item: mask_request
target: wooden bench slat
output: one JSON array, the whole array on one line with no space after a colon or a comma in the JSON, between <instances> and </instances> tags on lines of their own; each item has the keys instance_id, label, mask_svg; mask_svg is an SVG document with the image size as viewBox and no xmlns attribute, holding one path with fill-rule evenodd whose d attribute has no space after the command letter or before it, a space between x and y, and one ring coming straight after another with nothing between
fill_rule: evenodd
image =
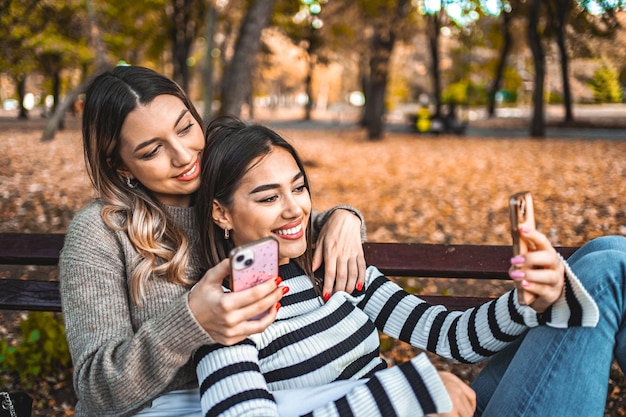
<instances>
[{"instance_id":1,"label":"wooden bench slat","mask_svg":"<svg viewBox=\"0 0 626 417\"><path fill-rule=\"evenodd\" d=\"M367 261L376 266L388 276L407 276L457 278L500 279L509 279L507 272L510 266L511 247L504 245L457 245L365 242L364 247ZM558 247L557 249L566 259L578 248L570 247Z\"/></svg>"},{"instance_id":2,"label":"wooden bench slat","mask_svg":"<svg viewBox=\"0 0 626 417\"><path fill-rule=\"evenodd\" d=\"M367 261L388 275L395 276L411 276L463 278L506 279L511 255L510 246L421 244L411 243L391 243L365 242L364 247ZM23 265L56 265L63 244L64 234L36 234L0 233L0 264ZM567 258L576 248L561 246L558 250Z\"/></svg>"},{"instance_id":3,"label":"wooden bench slat","mask_svg":"<svg viewBox=\"0 0 626 417\"><path fill-rule=\"evenodd\" d=\"M58 281L42 281L9 279L0 279L0 309L11 310L50 311L61 311L61 305Z\"/></svg>"},{"instance_id":4,"label":"wooden bench slat","mask_svg":"<svg viewBox=\"0 0 626 417\"><path fill-rule=\"evenodd\" d=\"M387 276L445 278L508 279L509 260L511 256L511 246L421 244L411 243L391 243L367 242L363 245L367 262L377 266ZM57 265L65 234L44 234L0 233L0 265ZM61 311L58 281L32 281L12 279L0 279L0 309ZM445 304L452 309L463 309L483 303L486 298L474 297L444 296L422 296L429 302ZM567 258L577 249L572 247L561 247L556 249Z\"/></svg>"},{"instance_id":5,"label":"wooden bench slat","mask_svg":"<svg viewBox=\"0 0 626 417\"><path fill-rule=\"evenodd\" d=\"M0 233L0 264L11 265L55 265L58 263L59 253L62 248L65 234L9 233Z\"/></svg>"},{"instance_id":6,"label":"wooden bench slat","mask_svg":"<svg viewBox=\"0 0 626 417\"><path fill-rule=\"evenodd\" d=\"M11 310L54 311L61 311L61 306L58 281L35 281L12 279L0 279L0 309ZM452 310L464 310L471 307L479 305L488 300L488 298L482 297L455 297L439 295L420 295L421 298L433 304L443 304Z\"/></svg>"},{"instance_id":7,"label":"wooden bench slat","mask_svg":"<svg viewBox=\"0 0 626 417\"><path fill-rule=\"evenodd\" d=\"M61 311L61 304L59 290L59 283L56 281L33 281L10 279L0 279L0 310L57 311ZM488 298L478 297L466 297L435 295L420 295L421 298L433 304L442 304L447 306L451 310L462 310L479 305L488 300Z\"/></svg>"}]
</instances>

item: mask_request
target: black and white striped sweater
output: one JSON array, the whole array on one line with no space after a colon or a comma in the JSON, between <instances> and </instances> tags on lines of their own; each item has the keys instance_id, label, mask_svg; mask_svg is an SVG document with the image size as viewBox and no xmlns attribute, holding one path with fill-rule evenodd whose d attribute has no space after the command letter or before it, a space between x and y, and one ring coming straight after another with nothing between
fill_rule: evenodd
<instances>
[{"instance_id":1,"label":"black and white striped sweater","mask_svg":"<svg viewBox=\"0 0 626 417\"><path fill-rule=\"evenodd\" d=\"M431 305L405 291L387 278L375 267L368 267L363 291L351 294L337 292L324 304L321 298L316 296L310 281L294 263L280 267L280 274L290 291L283 297L277 319L266 331L234 346L211 345L201 348L195 356L203 410L207 416L273 416L278 415L271 391L317 386L344 379L370 378L367 384L358 387L342 398L317 409L310 415L321 416L399 416L449 412L451 402L437 373L423 353L411 361L388 369L379 355L379 340L377 330L415 346L463 362L478 362L500 350L530 327L543 323L556 327L579 325L592 326L598 321L598 311L596 305L567 266L566 291L549 311L540 317L530 307L518 305L515 290L481 306L463 312L448 311L442 306Z\"/></svg>"}]
</instances>

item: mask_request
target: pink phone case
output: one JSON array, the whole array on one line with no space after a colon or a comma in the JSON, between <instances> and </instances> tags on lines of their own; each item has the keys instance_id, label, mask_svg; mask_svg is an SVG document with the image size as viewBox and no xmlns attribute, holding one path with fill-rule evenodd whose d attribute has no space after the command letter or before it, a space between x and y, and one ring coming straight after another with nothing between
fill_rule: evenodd
<instances>
[{"instance_id":1,"label":"pink phone case","mask_svg":"<svg viewBox=\"0 0 626 417\"><path fill-rule=\"evenodd\" d=\"M231 291L241 291L275 278L278 276L278 242L274 237L268 236L268 237L249 243L233 249L230 253L231 273Z\"/></svg>"}]
</instances>

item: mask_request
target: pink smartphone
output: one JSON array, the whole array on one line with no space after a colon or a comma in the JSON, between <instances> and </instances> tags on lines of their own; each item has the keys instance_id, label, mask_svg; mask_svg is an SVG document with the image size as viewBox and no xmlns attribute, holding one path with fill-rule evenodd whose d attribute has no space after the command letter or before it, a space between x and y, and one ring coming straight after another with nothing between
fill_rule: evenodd
<instances>
[{"instance_id":1,"label":"pink smartphone","mask_svg":"<svg viewBox=\"0 0 626 417\"><path fill-rule=\"evenodd\" d=\"M532 196L530 192L519 192L510 197L509 204L511 233L513 244L513 256L522 255L528 252L528 246L525 240L520 237L519 229L522 225L530 229L536 228ZM516 286L518 291L518 300L521 305L525 305L524 292L523 288L516 282Z\"/></svg>"},{"instance_id":2,"label":"pink smartphone","mask_svg":"<svg viewBox=\"0 0 626 417\"><path fill-rule=\"evenodd\" d=\"M269 236L259 240L234 248L230 253L231 274L230 277L230 287L231 291L241 291L275 278L278 276L278 248L279 244L276 238Z\"/></svg>"}]
</instances>

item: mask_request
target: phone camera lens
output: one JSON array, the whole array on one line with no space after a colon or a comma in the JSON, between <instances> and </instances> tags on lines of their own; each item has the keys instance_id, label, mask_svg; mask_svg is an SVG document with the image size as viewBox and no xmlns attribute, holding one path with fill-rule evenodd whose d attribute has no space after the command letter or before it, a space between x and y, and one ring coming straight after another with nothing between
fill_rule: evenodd
<instances>
[{"instance_id":1,"label":"phone camera lens","mask_svg":"<svg viewBox=\"0 0 626 417\"><path fill-rule=\"evenodd\" d=\"M252 265L253 261L252 259L246 259L244 263L246 265L244 266L248 266Z\"/></svg>"},{"instance_id":2,"label":"phone camera lens","mask_svg":"<svg viewBox=\"0 0 626 417\"><path fill-rule=\"evenodd\" d=\"M243 255L239 255L236 257L236 261L238 262L242 262L245 258L245 256Z\"/></svg>"}]
</instances>

